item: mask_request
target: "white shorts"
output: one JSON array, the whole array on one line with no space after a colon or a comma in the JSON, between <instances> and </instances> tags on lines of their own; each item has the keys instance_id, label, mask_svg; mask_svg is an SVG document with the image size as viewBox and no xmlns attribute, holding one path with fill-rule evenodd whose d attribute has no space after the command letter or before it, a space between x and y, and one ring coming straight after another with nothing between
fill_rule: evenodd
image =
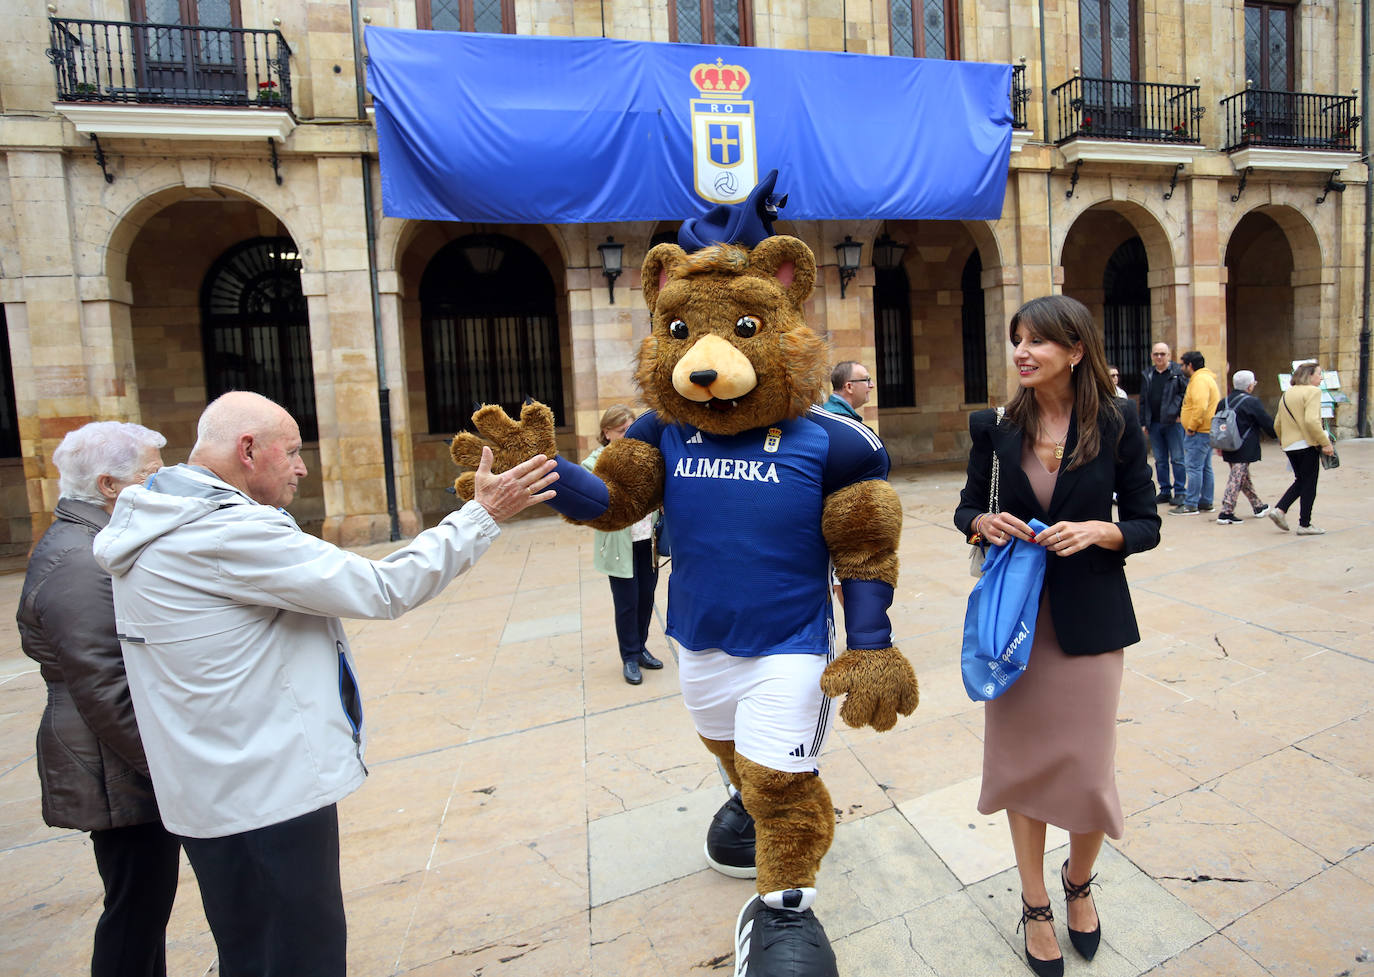
<instances>
[{"instance_id":1,"label":"white shorts","mask_svg":"<svg viewBox=\"0 0 1374 977\"><path fill-rule=\"evenodd\" d=\"M760 765L785 772L818 772L818 760L833 724L833 701L819 690L820 675L834 656L832 648L827 654L777 654L749 658L731 656L721 651L694 652L684 648L677 665L684 700L698 733L709 740L734 741L736 753Z\"/></svg>"}]
</instances>

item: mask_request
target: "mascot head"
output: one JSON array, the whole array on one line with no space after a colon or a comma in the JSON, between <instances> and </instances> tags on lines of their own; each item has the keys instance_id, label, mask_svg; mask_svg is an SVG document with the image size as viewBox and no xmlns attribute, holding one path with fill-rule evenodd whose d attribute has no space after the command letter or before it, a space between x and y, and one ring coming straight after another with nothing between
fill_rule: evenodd
<instances>
[{"instance_id":1,"label":"mascot head","mask_svg":"<svg viewBox=\"0 0 1374 977\"><path fill-rule=\"evenodd\" d=\"M659 244L647 254L642 271L642 289L651 314L652 330L641 345L636 379L646 403L667 423L685 423L714 434L730 435L797 417L818 401L828 372L828 347L803 323L802 306L815 284L815 258L804 242L788 236L758 236L758 230L771 227L774 199L768 193L777 174L772 173L737 210L744 210L743 219L726 207L717 207L703 219L685 224L680 239L694 243L709 240L714 226L750 247L719 240L689 254L676 244Z\"/></svg>"}]
</instances>

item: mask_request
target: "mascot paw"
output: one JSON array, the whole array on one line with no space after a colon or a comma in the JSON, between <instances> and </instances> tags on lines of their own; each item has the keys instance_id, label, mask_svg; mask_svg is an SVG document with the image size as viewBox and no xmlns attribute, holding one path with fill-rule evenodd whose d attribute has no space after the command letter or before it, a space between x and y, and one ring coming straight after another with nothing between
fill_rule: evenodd
<instances>
[{"instance_id":1,"label":"mascot paw","mask_svg":"<svg viewBox=\"0 0 1374 977\"><path fill-rule=\"evenodd\" d=\"M450 445L451 456L456 465L475 470L480 462L483 447L490 447L493 452L492 473L499 474L538 454L553 458L557 455L553 414L548 407L535 401L529 401L523 406L519 421L512 419L499 405L485 405L473 414L473 422L479 434L461 432L454 437ZM455 492L464 501L472 500L474 493L474 472L466 471L455 480Z\"/></svg>"},{"instance_id":2,"label":"mascot paw","mask_svg":"<svg viewBox=\"0 0 1374 977\"><path fill-rule=\"evenodd\" d=\"M896 724L897 714L908 715L915 710L919 700L918 682L909 661L894 647L876 649L849 649L829 665L821 677L821 690L833 699L845 694L846 700L840 711L841 718L851 727L871 726L878 731L889 730Z\"/></svg>"}]
</instances>

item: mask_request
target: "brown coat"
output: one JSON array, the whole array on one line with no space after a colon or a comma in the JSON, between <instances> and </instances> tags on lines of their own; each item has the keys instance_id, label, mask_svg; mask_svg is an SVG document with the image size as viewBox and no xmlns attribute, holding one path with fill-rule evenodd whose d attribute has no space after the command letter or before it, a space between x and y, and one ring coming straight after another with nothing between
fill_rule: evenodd
<instances>
[{"instance_id":1,"label":"brown coat","mask_svg":"<svg viewBox=\"0 0 1374 977\"><path fill-rule=\"evenodd\" d=\"M109 519L102 507L65 498L59 500L54 521L31 553L17 617L24 652L39 663L49 697L37 734L37 760L44 821L51 826L95 831L160 820L129 693L120 644L117 637L110 576L97 565L92 555L92 540Z\"/></svg>"}]
</instances>

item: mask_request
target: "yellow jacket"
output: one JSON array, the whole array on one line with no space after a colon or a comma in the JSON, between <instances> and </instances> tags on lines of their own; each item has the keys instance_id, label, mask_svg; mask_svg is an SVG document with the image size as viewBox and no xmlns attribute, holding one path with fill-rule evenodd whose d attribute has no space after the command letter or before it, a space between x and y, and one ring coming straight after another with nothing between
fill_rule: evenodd
<instances>
[{"instance_id":1,"label":"yellow jacket","mask_svg":"<svg viewBox=\"0 0 1374 977\"><path fill-rule=\"evenodd\" d=\"M1285 448L1303 438L1308 445L1319 447L1329 444L1330 440L1322 426L1320 414L1321 389L1309 384L1292 385L1283 395L1275 412L1275 428L1280 447Z\"/></svg>"},{"instance_id":2,"label":"yellow jacket","mask_svg":"<svg viewBox=\"0 0 1374 977\"><path fill-rule=\"evenodd\" d=\"M1209 431L1212 419L1220 399L1220 393L1213 374L1208 368L1204 367L1195 371L1189 381L1181 408L1180 421L1186 431L1194 433L1204 433Z\"/></svg>"}]
</instances>

